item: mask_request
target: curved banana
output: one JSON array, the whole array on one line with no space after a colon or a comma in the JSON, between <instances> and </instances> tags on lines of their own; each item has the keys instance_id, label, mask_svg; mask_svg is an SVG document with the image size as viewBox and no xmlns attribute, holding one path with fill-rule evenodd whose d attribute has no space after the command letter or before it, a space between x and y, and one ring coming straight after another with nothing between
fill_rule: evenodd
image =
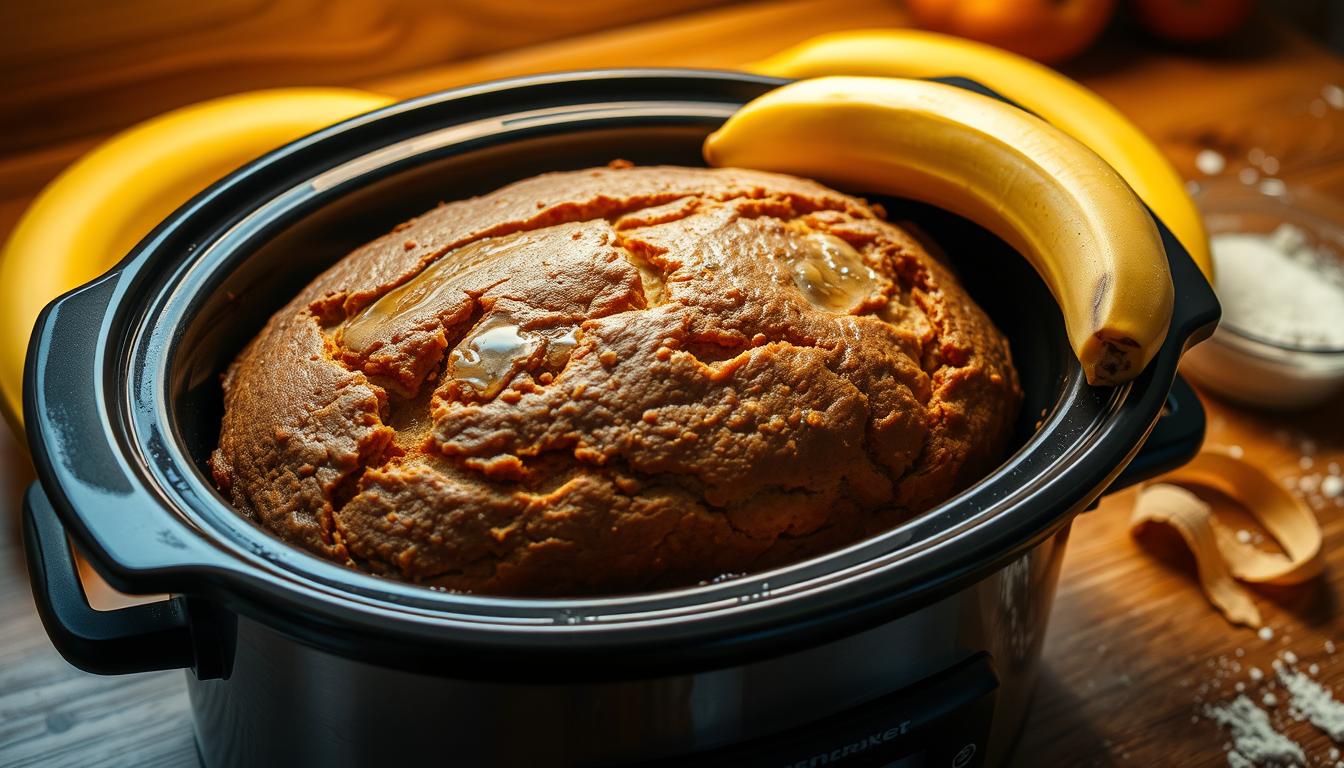
<instances>
[{"instance_id":1,"label":"curved banana","mask_svg":"<svg viewBox=\"0 0 1344 768\"><path fill-rule=\"evenodd\" d=\"M1160 347L1170 324L1174 291L1162 242L1151 216L1123 179L1095 153L1037 117L996 99L937 82L889 78L831 77L793 82L748 103L705 141L704 154L710 165L747 167L817 178L857 191L896 195L931 203L968 217L995 232L1026 257L1040 273L1062 309L1070 342L1092 385L1118 384L1137 376Z\"/></svg>"},{"instance_id":2,"label":"curved banana","mask_svg":"<svg viewBox=\"0 0 1344 768\"><path fill-rule=\"evenodd\" d=\"M341 120L388 104L391 98L360 91L336 88L294 88L259 91L214 99L166 113L116 135L76 161L42 191L21 218L0 255L0 395L5 415L16 429L22 430L22 373L28 338L38 314L49 300L100 275L127 254L161 220L209 184L248 161L287 142Z\"/></svg>"},{"instance_id":3,"label":"curved banana","mask_svg":"<svg viewBox=\"0 0 1344 768\"><path fill-rule=\"evenodd\" d=\"M1028 109L1086 145L1111 164L1172 231L1210 282L1213 276L1213 264L1204 223L1179 174L1163 154L1129 119L1097 94L1045 65L992 46L938 33L909 29L846 31L816 37L745 68L751 71L779 77L806 78L836 75L877 76L917 78L956 76L971 78Z\"/></svg>"}]
</instances>

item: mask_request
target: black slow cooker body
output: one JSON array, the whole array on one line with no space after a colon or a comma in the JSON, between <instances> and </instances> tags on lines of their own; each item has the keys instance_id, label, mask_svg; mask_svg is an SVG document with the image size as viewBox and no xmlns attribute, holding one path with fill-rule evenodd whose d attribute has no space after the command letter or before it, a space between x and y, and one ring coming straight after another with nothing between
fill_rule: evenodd
<instances>
[{"instance_id":1,"label":"black slow cooker body","mask_svg":"<svg viewBox=\"0 0 1344 768\"><path fill-rule=\"evenodd\" d=\"M219 373L273 311L345 252L441 201L479 193L540 172L602 165L613 159L697 166L701 139L741 104L784 82L726 71L624 70L549 75L464 88L406 102L334 126L267 155L216 184L175 213L109 274L51 303L36 325L26 369L25 416L38 477L25 503L25 537L38 604L52 639L73 664L103 674L187 666L199 741L206 763L309 762L352 764L445 753L468 762L605 764L659 758L786 765L948 754L966 766L1003 752L1025 709L1070 519L1104 492L1186 461L1203 439L1203 410L1175 374L1181 352L1210 332L1219 312L1209 286L1169 232L1162 227L1177 293L1176 313L1163 350L1136 380L1119 388L1089 388L1068 348L1058 310L1036 275L998 240L953 216L901 201L883 201L895 218L912 217L945 246L970 291L1010 338L1026 395L1017 451L986 479L909 524L837 552L777 570L679 590L595 599L525 600L444 593L360 574L292 548L236 514L212 488L204 463L219 433ZM130 593L173 593L169 601L110 612L89 610L62 533L65 529L115 587Z\"/></svg>"}]
</instances>

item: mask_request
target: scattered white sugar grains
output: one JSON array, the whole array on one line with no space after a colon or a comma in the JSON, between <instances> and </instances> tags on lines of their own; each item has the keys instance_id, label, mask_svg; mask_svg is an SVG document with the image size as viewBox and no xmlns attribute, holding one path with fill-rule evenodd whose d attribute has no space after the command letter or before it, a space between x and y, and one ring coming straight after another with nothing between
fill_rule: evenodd
<instances>
[{"instance_id":1,"label":"scattered white sugar grains","mask_svg":"<svg viewBox=\"0 0 1344 768\"><path fill-rule=\"evenodd\" d=\"M1233 445L1228 446L1227 451L1228 455L1236 459L1242 458L1244 454L1244 449L1239 445Z\"/></svg>"},{"instance_id":2,"label":"scattered white sugar grains","mask_svg":"<svg viewBox=\"0 0 1344 768\"><path fill-rule=\"evenodd\" d=\"M1260 165L1261 169L1266 175L1271 176L1275 175L1279 172L1280 164L1276 157L1270 156L1266 156Z\"/></svg>"},{"instance_id":3,"label":"scattered white sugar grains","mask_svg":"<svg viewBox=\"0 0 1344 768\"><path fill-rule=\"evenodd\" d=\"M1302 659L1290 648L1281 646L1270 664L1272 671L1246 663L1246 648L1237 647L1228 653L1202 659L1207 670L1198 681L1183 677L1177 683L1183 688L1198 687L1193 693L1195 713L1190 722L1195 723L1202 717L1218 723L1232 739L1222 746L1229 766L1297 766L1344 766L1339 748L1332 749L1327 760L1323 751L1307 759L1303 747L1282 731L1294 722L1309 723L1338 744L1344 745L1344 702L1315 679L1322 671L1320 664ZM1277 633L1269 625L1257 630L1257 636L1265 643L1277 639L1286 646L1292 641L1289 633ZM1334 654L1337 642L1327 639L1321 641L1327 654ZM1187 661L1198 665L1199 656L1191 655Z\"/></svg>"},{"instance_id":4,"label":"scattered white sugar grains","mask_svg":"<svg viewBox=\"0 0 1344 768\"><path fill-rule=\"evenodd\" d=\"M1330 498L1337 498L1344 495L1344 478L1333 474L1325 477L1321 482L1320 490L1323 495Z\"/></svg>"},{"instance_id":5,"label":"scattered white sugar grains","mask_svg":"<svg viewBox=\"0 0 1344 768\"><path fill-rule=\"evenodd\" d=\"M1205 707L1205 716L1231 731L1233 739L1232 750L1227 753L1230 766L1275 765L1305 765L1307 761L1304 752L1298 744L1274 729L1269 720L1268 714L1244 695L1239 695L1230 703Z\"/></svg>"},{"instance_id":6,"label":"scattered white sugar grains","mask_svg":"<svg viewBox=\"0 0 1344 768\"><path fill-rule=\"evenodd\" d=\"M1337 110L1344 109L1344 88L1334 84L1328 84L1322 88L1321 95L1324 101L1331 107Z\"/></svg>"},{"instance_id":7,"label":"scattered white sugar grains","mask_svg":"<svg viewBox=\"0 0 1344 768\"><path fill-rule=\"evenodd\" d=\"M1261 181L1258 187L1261 193L1273 197L1283 196L1287 194L1287 185L1281 180L1274 178L1268 178Z\"/></svg>"},{"instance_id":8,"label":"scattered white sugar grains","mask_svg":"<svg viewBox=\"0 0 1344 768\"><path fill-rule=\"evenodd\" d=\"M1299 462L1299 467L1304 470L1311 469L1314 465L1314 460L1312 456L1306 455L1300 457Z\"/></svg>"},{"instance_id":9,"label":"scattered white sugar grains","mask_svg":"<svg viewBox=\"0 0 1344 768\"><path fill-rule=\"evenodd\" d=\"M1307 494L1315 493L1319 489L1321 482L1321 477L1318 475L1306 475L1301 477L1298 483L1298 488L1302 493Z\"/></svg>"},{"instance_id":10,"label":"scattered white sugar grains","mask_svg":"<svg viewBox=\"0 0 1344 768\"><path fill-rule=\"evenodd\" d=\"M1284 668L1278 670L1278 678L1291 696L1290 713L1296 719L1309 721L1336 742L1344 741L1344 704L1335 699L1328 690L1305 674L1299 671Z\"/></svg>"},{"instance_id":11,"label":"scattered white sugar grains","mask_svg":"<svg viewBox=\"0 0 1344 768\"><path fill-rule=\"evenodd\" d=\"M1195 164L1197 169L1202 173L1206 175L1216 175L1222 172L1226 166L1226 161L1223 155L1212 149L1203 149L1195 156Z\"/></svg>"},{"instance_id":12,"label":"scattered white sugar grains","mask_svg":"<svg viewBox=\"0 0 1344 768\"><path fill-rule=\"evenodd\" d=\"M1251 531L1244 529L1237 530L1235 535L1238 542L1245 544L1250 543L1252 539Z\"/></svg>"},{"instance_id":13,"label":"scattered white sugar grains","mask_svg":"<svg viewBox=\"0 0 1344 768\"><path fill-rule=\"evenodd\" d=\"M1238 173L1238 180L1247 186L1254 185L1259 179L1259 174L1254 168L1248 167L1243 167Z\"/></svg>"}]
</instances>

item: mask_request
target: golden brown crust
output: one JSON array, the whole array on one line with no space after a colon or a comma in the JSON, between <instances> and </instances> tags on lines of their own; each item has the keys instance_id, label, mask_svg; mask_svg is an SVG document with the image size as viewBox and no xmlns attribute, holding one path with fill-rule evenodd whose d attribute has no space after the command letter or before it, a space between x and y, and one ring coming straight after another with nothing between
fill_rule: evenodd
<instances>
[{"instance_id":1,"label":"golden brown crust","mask_svg":"<svg viewBox=\"0 0 1344 768\"><path fill-rule=\"evenodd\" d=\"M313 551L379 573L454 589L506 594L599 594L674 585L776 565L849 543L926 509L990 470L1005 449L1021 397L1006 342L940 263L862 202L804 180L742 169L614 168L538 176L484 196L440 207L357 250L318 278L270 321L225 376L226 414L212 466L220 489L277 535Z\"/></svg>"}]
</instances>

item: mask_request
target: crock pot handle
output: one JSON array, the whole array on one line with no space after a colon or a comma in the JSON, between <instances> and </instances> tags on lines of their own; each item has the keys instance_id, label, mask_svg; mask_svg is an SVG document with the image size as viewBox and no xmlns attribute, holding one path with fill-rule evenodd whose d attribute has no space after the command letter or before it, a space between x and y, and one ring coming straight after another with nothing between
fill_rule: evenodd
<instances>
[{"instance_id":1,"label":"crock pot handle","mask_svg":"<svg viewBox=\"0 0 1344 768\"><path fill-rule=\"evenodd\" d=\"M53 643L64 658L79 669L99 674L118 674L193 667L195 659L190 622L184 601L181 597L109 611L94 610L88 603L63 526L38 483L31 484L24 501L23 536L32 588L38 612Z\"/></svg>"},{"instance_id":2,"label":"crock pot handle","mask_svg":"<svg viewBox=\"0 0 1344 768\"><path fill-rule=\"evenodd\" d=\"M1177 375L1170 390L1165 408L1148 437L1133 459L1108 488L1109 493L1147 480L1186 464L1197 454L1204 440L1206 422L1205 413L1199 398L1181 376Z\"/></svg>"},{"instance_id":3,"label":"crock pot handle","mask_svg":"<svg viewBox=\"0 0 1344 768\"><path fill-rule=\"evenodd\" d=\"M55 508L73 540L96 558L111 585L128 593L195 592L192 577L206 567L228 568L228 559L174 515L165 513L161 499L146 490L137 479L135 463L143 463L142 457L127 456L111 423L118 415L109 412L108 382L104 381L108 343L103 328L111 299L119 285L120 274L115 271L59 298L45 308L34 329L25 374L25 420L33 466L46 494L44 506Z\"/></svg>"}]
</instances>

